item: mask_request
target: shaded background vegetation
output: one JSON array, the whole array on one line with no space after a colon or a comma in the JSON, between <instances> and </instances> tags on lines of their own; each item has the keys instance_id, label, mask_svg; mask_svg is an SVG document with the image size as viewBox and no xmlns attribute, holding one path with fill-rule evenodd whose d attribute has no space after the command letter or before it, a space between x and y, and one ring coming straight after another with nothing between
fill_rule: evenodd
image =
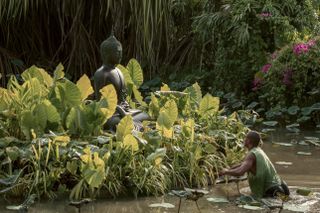
<instances>
[{"instance_id":1,"label":"shaded background vegetation","mask_svg":"<svg viewBox=\"0 0 320 213\"><path fill-rule=\"evenodd\" d=\"M319 2L315 0L262 0L159 0L155 1L141 0L103 0L92 2L83 0L55 1L49 1L31 0L27 1L11 0L1 0L0 9L0 70L3 77L1 83L3 87L11 74L17 74L34 64L52 70L60 62L64 63L68 78L75 80L85 73L91 76L101 63L99 52L99 45L109 35L113 26L117 38L122 42L124 49L123 65L131 58L137 58L141 63L144 69L146 79L151 79L157 75L170 77L170 81L180 82L184 80L190 83L197 81L205 88L230 92L236 91L249 92L254 75L267 60L268 54L288 43L315 34L319 31L318 17L319 11Z\"/></svg>"}]
</instances>

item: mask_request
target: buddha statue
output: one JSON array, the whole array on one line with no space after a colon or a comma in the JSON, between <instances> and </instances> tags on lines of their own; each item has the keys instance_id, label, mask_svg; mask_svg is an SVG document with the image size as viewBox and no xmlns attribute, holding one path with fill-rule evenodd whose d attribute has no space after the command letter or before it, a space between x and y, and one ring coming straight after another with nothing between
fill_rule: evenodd
<instances>
[{"instance_id":1,"label":"buddha statue","mask_svg":"<svg viewBox=\"0 0 320 213\"><path fill-rule=\"evenodd\" d=\"M116 126L124 116L130 114L133 118L135 125L136 129L141 130L141 121L149 119L148 114L140 110L136 109L131 109L129 105L126 100L127 95L126 90L125 80L123 75L121 71L115 66L120 63L122 56L122 46L120 42L116 39L112 32L110 37L101 43L100 48L100 53L102 58L103 64L94 74L94 83L95 97L98 101L101 97L100 90L105 86L111 84L113 85L117 93L118 101L115 114L107 121L106 128L111 130L115 130Z\"/></svg>"}]
</instances>

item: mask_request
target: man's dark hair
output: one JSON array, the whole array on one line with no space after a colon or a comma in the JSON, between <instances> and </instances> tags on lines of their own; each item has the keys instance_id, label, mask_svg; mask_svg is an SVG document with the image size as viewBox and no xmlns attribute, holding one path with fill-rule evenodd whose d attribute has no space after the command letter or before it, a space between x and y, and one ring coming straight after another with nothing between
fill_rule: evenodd
<instances>
[{"instance_id":1,"label":"man's dark hair","mask_svg":"<svg viewBox=\"0 0 320 213\"><path fill-rule=\"evenodd\" d=\"M258 132L254 131L250 131L247 135L247 137L254 146L255 147L257 147L259 144L261 140L260 134Z\"/></svg>"}]
</instances>

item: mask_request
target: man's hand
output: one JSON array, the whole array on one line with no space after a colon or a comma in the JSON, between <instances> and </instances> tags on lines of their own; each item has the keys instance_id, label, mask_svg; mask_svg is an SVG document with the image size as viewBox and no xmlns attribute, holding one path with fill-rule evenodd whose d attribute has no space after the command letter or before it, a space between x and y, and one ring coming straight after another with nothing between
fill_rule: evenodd
<instances>
[{"instance_id":1,"label":"man's hand","mask_svg":"<svg viewBox=\"0 0 320 213\"><path fill-rule=\"evenodd\" d=\"M229 169L221 169L223 170L219 172L218 175L219 176L221 176L226 175L226 174L228 170Z\"/></svg>"}]
</instances>

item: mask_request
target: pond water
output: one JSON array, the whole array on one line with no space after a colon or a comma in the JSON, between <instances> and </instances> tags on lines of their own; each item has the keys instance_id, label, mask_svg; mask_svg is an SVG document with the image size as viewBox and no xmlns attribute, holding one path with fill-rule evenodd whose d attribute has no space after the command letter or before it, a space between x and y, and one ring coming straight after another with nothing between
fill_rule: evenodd
<instances>
[{"instance_id":1,"label":"pond water","mask_svg":"<svg viewBox=\"0 0 320 213\"><path fill-rule=\"evenodd\" d=\"M287 135L286 132L277 132L268 137L264 143L263 148L275 166L279 174L289 185L293 195L300 207L305 206L306 208L300 211L311 212L320 212L320 147L305 145L303 141L305 136L320 137L320 133L312 132L305 132L299 135ZM159 197L144 197L136 199L131 199L104 200L100 199L86 205L81 208L81 212L92 213L111 213L116 212L133 213L140 212L163 213L169 213L178 212L179 198L172 195L166 195ZM210 193L199 199L197 203L202 213L209 212L222 212L229 213L254 212L254 211L241 208L236 205L234 201L239 195L235 182L227 184L220 184L208 189ZM75 213L79 212L76 208L68 205L67 201L50 201L37 203L30 208L28 212L35 213ZM196 202L182 199L181 204L180 213L191 213L198 212ZM306 198L295 194L296 187L309 187L315 192L312 197ZM227 203L211 203L206 200L211 197L228 197L231 202ZM148 205L161 202L170 203L176 206L173 208L150 208ZM13 205L13 203L8 203L2 200L0 203L0 213L9 213L13 211L6 210L6 205ZM240 184L241 192L248 191L247 182L245 181ZM300 155L296 152L311 153L311 155ZM292 211L283 209L283 213ZM269 212L266 210L261 210L257 212ZM280 210L277 209L270 212L277 212ZM291 143L289 144L280 144L282 143ZM284 164L292 164L290 165L282 165Z\"/></svg>"}]
</instances>

